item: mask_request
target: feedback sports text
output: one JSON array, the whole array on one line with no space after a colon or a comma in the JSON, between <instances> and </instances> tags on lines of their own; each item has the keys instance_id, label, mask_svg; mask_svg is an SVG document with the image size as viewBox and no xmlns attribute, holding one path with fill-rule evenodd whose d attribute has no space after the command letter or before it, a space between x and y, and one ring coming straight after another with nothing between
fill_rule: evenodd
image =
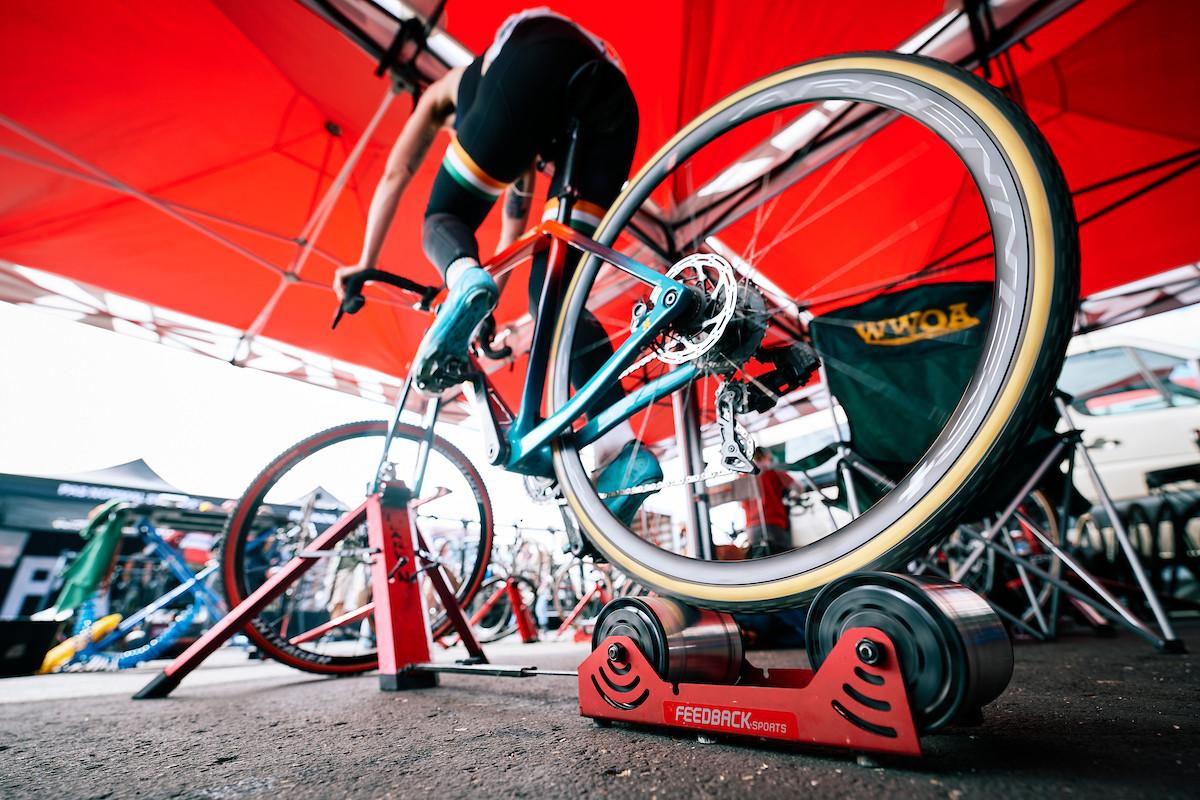
<instances>
[{"instance_id":1,"label":"feedback sports text","mask_svg":"<svg viewBox=\"0 0 1200 800\"><path fill-rule=\"evenodd\" d=\"M664 718L674 723L735 733L758 735L790 736L796 733L797 725L795 716L790 713L773 710L715 706L669 702L664 702Z\"/></svg>"}]
</instances>

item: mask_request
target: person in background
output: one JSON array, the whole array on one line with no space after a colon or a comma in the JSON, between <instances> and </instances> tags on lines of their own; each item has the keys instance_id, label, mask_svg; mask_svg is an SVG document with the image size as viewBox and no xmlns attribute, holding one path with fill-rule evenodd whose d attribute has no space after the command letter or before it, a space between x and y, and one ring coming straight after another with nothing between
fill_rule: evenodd
<instances>
[{"instance_id":1,"label":"person in background","mask_svg":"<svg viewBox=\"0 0 1200 800\"><path fill-rule=\"evenodd\" d=\"M784 472L773 468L774 462L770 452L759 447L755 452L754 461L760 472L755 476L757 495L742 501L746 528L750 541L749 558L781 553L793 548L788 507L784 500L797 484Z\"/></svg>"}]
</instances>

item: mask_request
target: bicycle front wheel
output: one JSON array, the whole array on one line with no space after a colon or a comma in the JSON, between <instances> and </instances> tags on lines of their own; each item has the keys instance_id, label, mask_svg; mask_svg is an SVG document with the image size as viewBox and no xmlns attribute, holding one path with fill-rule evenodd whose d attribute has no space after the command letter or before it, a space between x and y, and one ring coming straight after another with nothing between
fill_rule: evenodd
<instances>
[{"instance_id":1,"label":"bicycle front wheel","mask_svg":"<svg viewBox=\"0 0 1200 800\"><path fill-rule=\"evenodd\" d=\"M831 580L858 570L894 570L924 551L975 508L1046 406L1069 337L1078 291L1078 230L1066 184L1045 140L1022 110L980 78L943 62L889 53L864 53L811 62L770 75L716 104L669 141L626 187L600 224L595 238L669 274L693 295L692 311L636 356L622 378L625 390L676 387L628 417L635 434L662 462L667 481L646 502L636 531L622 524L595 486L597 457L566 436L553 444L556 474L586 536L615 566L649 588L700 606L731 611L762 611L802 605ZM554 334L550 407L561 408L572 396L570 365L584 317L594 314L618 347L656 299L637 277L591 258L572 276ZM713 464L748 467L755 439L774 452L775 468L815 469L795 449L809 439L840 459L824 464L827 480L807 480L800 488L831 509L828 531L807 539L767 526L780 492L751 477L732 483ZM763 527L764 555L737 561L716 561L662 542L683 523L689 482L702 490L697 507L701 532ZM687 457L677 426L691 408L704 464ZM821 358L820 379L796 367L805 351ZM693 377L672 381L686 367Z\"/></svg>"},{"instance_id":2,"label":"bicycle front wheel","mask_svg":"<svg viewBox=\"0 0 1200 800\"><path fill-rule=\"evenodd\" d=\"M337 426L302 440L272 461L253 481L230 516L221 557L226 596L232 609L344 514L360 504L373 481L388 425L383 421L366 421ZM378 663L371 618L371 556L365 524L350 533L253 620L246 633L270 657L297 668L320 673L345 674L375 669ZM413 509L416 525L462 605L468 605L483 582L492 547L493 525L491 503L481 477L463 453L436 434L430 441L429 458ZM426 431L410 425L399 424L386 457L398 478L415 487L416 480L404 471L413 469ZM423 585L432 634L436 639L451 627L433 592Z\"/></svg>"}]
</instances>

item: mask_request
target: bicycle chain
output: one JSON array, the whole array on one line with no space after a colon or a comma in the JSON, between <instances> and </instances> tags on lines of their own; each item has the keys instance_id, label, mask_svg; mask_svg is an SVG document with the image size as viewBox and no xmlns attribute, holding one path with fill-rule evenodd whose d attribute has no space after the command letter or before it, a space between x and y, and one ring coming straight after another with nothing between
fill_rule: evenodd
<instances>
[{"instance_id":1,"label":"bicycle chain","mask_svg":"<svg viewBox=\"0 0 1200 800\"><path fill-rule=\"evenodd\" d=\"M714 469L702 473L690 475L679 479L661 481L656 483L648 484L610 492L600 493L599 496L603 499L613 497L656 492L664 488L670 488L691 483L710 480L714 478L740 474L733 470L725 469Z\"/></svg>"},{"instance_id":2,"label":"bicycle chain","mask_svg":"<svg viewBox=\"0 0 1200 800\"><path fill-rule=\"evenodd\" d=\"M661 481L609 492L597 493L601 499L638 494L647 494L659 491L663 489L732 475L741 474L732 470L726 469L714 469L702 473L689 475L678 479ZM561 497L551 500L542 502L551 503L560 506L565 506L567 501Z\"/></svg>"}]
</instances>

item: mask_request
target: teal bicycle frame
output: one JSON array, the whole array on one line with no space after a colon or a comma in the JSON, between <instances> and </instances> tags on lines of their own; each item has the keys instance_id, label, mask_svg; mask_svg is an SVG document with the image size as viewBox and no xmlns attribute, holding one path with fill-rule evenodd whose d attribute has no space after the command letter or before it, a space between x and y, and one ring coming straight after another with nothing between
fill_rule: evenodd
<instances>
[{"instance_id":1,"label":"teal bicycle frame","mask_svg":"<svg viewBox=\"0 0 1200 800\"><path fill-rule=\"evenodd\" d=\"M516 415L505 403L473 356L474 379L468 384L482 418L489 462L508 471L552 478L550 443L557 437L571 435L577 448L591 444L608 430L691 382L698 375L694 364L683 364L637 388L609 407L596 409L596 402L612 387L618 384L624 372L663 330L692 307L692 294L683 284L568 227L569 203L563 203L558 221L545 221L483 266L494 278L505 274L525 260L549 249L546 273L540 293L528 363L520 404ZM558 325L558 314L545 313L561 301L568 246L598 258L649 287L651 307L600 370L575 392L569 401L547 417L541 416L553 329ZM415 496L420 492L434 427L441 405L440 398L433 398L425 413L426 438L418 451L412 487ZM377 491L392 437L411 388L411 376L404 381L376 476ZM576 431L573 425L587 415L587 421Z\"/></svg>"}]
</instances>

